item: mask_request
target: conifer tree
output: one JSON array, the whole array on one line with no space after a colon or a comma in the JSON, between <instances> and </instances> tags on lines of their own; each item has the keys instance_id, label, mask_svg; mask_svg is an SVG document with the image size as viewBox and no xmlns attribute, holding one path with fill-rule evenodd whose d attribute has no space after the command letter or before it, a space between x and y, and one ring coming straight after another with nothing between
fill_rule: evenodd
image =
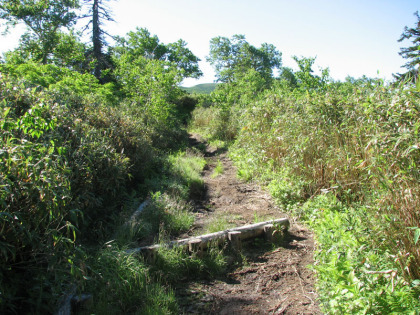
<instances>
[{"instance_id":1,"label":"conifer tree","mask_svg":"<svg viewBox=\"0 0 420 315\"><path fill-rule=\"evenodd\" d=\"M405 59L409 60L403 67L407 68L409 72L402 74L397 74L397 79L401 80L405 80L410 79L415 81L418 79L420 60L420 17L418 11L414 13L417 18L416 26L412 28L405 27L403 33L398 41L401 42L407 39L412 41L413 45L405 48L401 48L399 54Z\"/></svg>"}]
</instances>

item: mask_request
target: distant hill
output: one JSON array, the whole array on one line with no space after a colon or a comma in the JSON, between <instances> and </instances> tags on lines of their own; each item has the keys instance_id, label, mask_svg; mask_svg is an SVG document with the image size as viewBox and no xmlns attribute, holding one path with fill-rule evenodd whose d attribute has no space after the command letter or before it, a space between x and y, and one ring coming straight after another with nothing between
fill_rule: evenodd
<instances>
[{"instance_id":1,"label":"distant hill","mask_svg":"<svg viewBox=\"0 0 420 315\"><path fill-rule=\"evenodd\" d=\"M210 94L216 87L217 83L206 83L204 84L199 84L192 87L180 87L184 90L185 90L190 93L206 94Z\"/></svg>"}]
</instances>

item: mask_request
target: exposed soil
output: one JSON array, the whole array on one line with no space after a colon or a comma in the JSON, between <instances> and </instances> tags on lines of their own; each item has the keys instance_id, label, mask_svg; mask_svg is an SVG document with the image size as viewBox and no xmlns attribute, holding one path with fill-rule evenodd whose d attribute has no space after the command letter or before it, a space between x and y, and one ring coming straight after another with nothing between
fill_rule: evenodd
<instances>
[{"instance_id":1,"label":"exposed soil","mask_svg":"<svg viewBox=\"0 0 420 315\"><path fill-rule=\"evenodd\" d=\"M321 314L317 300L317 294L314 288L314 274L307 266L313 263L314 242L312 233L305 227L289 218L291 225L289 232L282 245L273 250L272 246L261 240L252 241L244 245L242 255L244 261L236 267L229 267L229 273L219 278L206 281L198 281L181 284L175 289L183 311L188 314ZM220 152L203 143L198 135L191 135L191 144L195 146L206 146L206 155L208 166L203 173L203 178L207 189L205 196L195 201L196 215L196 222L193 229L189 234L199 235L204 232L209 224L218 218L222 218L232 226L240 226L246 224L254 223L256 219L262 220L286 217L275 205L269 194L265 192L256 184L242 182L236 177L237 170L224 152ZM223 167L223 173L217 176L212 176L219 160Z\"/></svg>"}]
</instances>

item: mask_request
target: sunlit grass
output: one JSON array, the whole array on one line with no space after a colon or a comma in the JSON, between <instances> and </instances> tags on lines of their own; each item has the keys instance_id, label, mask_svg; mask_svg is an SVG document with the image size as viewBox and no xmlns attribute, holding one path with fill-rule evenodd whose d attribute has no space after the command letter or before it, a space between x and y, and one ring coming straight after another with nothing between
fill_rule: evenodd
<instances>
[{"instance_id":1,"label":"sunlit grass","mask_svg":"<svg viewBox=\"0 0 420 315\"><path fill-rule=\"evenodd\" d=\"M222 162L219 160L218 160L216 165L211 176L213 178L214 178L222 174L223 174L224 170L224 168Z\"/></svg>"}]
</instances>

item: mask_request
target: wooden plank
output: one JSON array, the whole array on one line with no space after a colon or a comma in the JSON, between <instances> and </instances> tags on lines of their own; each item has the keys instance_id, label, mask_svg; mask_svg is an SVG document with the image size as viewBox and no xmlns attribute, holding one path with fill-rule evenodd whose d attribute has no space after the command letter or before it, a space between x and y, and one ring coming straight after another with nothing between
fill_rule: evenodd
<instances>
[{"instance_id":1,"label":"wooden plank","mask_svg":"<svg viewBox=\"0 0 420 315\"><path fill-rule=\"evenodd\" d=\"M242 247L241 240L241 236L242 232L238 231L232 231L228 233L228 237L231 247L234 251L240 251Z\"/></svg>"},{"instance_id":2,"label":"wooden plank","mask_svg":"<svg viewBox=\"0 0 420 315\"><path fill-rule=\"evenodd\" d=\"M145 254L150 251L155 251L159 248L163 246L169 248L176 246L189 246L190 243L197 244L201 244L192 246L200 246L201 250L205 250L208 246L210 242L220 245L221 244L228 240L229 234L231 232L241 232L238 237L240 240L244 240L257 237L264 234L264 226L271 224L275 227L280 226L287 230L290 225L288 218L280 218L282 219L277 219L243 226L221 231L203 235L177 240L164 244L158 244L127 250L126 252L130 254L139 253Z\"/></svg>"}]
</instances>

